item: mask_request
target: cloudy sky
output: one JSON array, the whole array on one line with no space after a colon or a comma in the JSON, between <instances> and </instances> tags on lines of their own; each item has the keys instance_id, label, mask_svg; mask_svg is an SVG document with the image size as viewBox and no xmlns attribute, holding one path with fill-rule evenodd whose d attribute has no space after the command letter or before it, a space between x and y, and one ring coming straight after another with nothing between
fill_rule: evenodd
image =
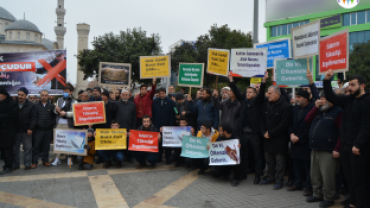
<instances>
[{"instance_id":1,"label":"cloudy sky","mask_svg":"<svg viewBox=\"0 0 370 208\"><path fill-rule=\"evenodd\" d=\"M67 10L65 18L67 32L65 36L64 47L67 47L68 71L68 80L72 83L76 84L77 59L73 56L77 54L77 37L76 24L81 23L86 23L90 25L91 29L89 37L89 42L95 37L110 32L117 33L128 28L140 27L149 34L156 33L161 36L162 48L163 52L168 52L168 47L179 40L195 40L200 35L207 33L211 25L215 24L220 25L228 24L231 29L236 29L245 32L253 31L253 0L188 0L184 1L176 0L87 0L65 0L65 9ZM22 19L25 13L26 19L37 25L41 32L45 34L46 38L55 41L56 37L54 30L57 18L55 11L58 0L2 0L1 5L11 13L18 19ZM266 39L266 31L263 25L265 18L265 0L260 0L259 19L259 42L264 42ZM92 49L91 43L88 48Z\"/></svg>"}]
</instances>

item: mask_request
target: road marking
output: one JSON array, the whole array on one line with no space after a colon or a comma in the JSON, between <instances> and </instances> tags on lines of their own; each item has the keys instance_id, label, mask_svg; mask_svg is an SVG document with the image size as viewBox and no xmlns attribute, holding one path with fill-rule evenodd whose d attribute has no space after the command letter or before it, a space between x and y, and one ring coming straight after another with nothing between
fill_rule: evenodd
<instances>
[{"instance_id":1,"label":"road marking","mask_svg":"<svg viewBox=\"0 0 370 208\"><path fill-rule=\"evenodd\" d=\"M72 207L64 205L57 204L52 202L48 202L32 198L23 196L16 195L0 191L0 202L8 204L10 204L21 207L30 208L42 207L45 208L72 208Z\"/></svg>"},{"instance_id":2,"label":"road marking","mask_svg":"<svg viewBox=\"0 0 370 208\"><path fill-rule=\"evenodd\" d=\"M96 203L97 204L99 208L109 208L114 207L129 208L129 207L125 200L109 175L101 175L97 176L88 176L92 190L95 197Z\"/></svg>"},{"instance_id":3,"label":"road marking","mask_svg":"<svg viewBox=\"0 0 370 208\"><path fill-rule=\"evenodd\" d=\"M162 207L164 208L168 206L166 206L161 205L163 204L177 194L182 190L198 179L198 173L197 175L198 170L194 170L171 184L150 197L146 199L142 202L136 205L134 208L145 208Z\"/></svg>"}]
</instances>

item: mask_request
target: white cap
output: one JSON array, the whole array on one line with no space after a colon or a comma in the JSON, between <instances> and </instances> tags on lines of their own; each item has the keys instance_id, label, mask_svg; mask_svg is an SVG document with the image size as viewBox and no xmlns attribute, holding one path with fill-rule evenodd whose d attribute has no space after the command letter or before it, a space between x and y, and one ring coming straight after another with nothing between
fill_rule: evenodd
<instances>
[{"instance_id":1,"label":"white cap","mask_svg":"<svg viewBox=\"0 0 370 208\"><path fill-rule=\"evenodd\" d=\"M349 87L349 82L347 82L343 85L342 89L343 87L344 89L348 87Z\"/></svg>"}]
</instances>

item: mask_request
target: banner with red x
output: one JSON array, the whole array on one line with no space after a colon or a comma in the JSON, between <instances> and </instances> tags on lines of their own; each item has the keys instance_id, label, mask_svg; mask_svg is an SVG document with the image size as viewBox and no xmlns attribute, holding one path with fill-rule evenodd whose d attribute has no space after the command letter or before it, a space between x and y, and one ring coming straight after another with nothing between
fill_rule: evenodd
<instances>
[{"instance_id":1,"label":"banner with red x","mask_svg":"<svg viewBox=\"0 0 370 208\"><path fill-rule=\"evenodd\" d=\"M60 62L54 67L53 67L43 59L39 59L38 61L48 72L37 84L38 87L42 85L44 86L49 83L52 79L56 78L63 86L66 86L65 79L65 78L58 73L62 72L65 68L66 70L66 60L64 60Z\"/></svg>"}]
</instances>

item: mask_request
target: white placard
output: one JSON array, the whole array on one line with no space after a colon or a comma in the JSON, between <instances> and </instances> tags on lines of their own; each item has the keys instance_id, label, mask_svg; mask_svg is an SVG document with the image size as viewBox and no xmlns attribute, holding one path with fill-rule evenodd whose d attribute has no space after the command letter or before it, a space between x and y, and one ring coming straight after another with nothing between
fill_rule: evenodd
<instances>
[{"instance_id":1,"label":"white placard","mask_svg":"<svg viewBox=\"0 0 370 208\"><path fill-rule=\"evenodd\" d=\"M268 49L266 48L255 49L251 48L243 48L239 49L231 49L231 55L230 72L233 76L240 77L250 77L263 76L267 68L267 53Z\"/></svg>"},{"instance_id":2,"label":"white placard","mask_svg":"<svg viewBox=\"0 0 370 208\"><path fill-rule=\"evenodd\" d=\"M210 150L209 148L210 161L209 165L217 166L228 165L235 165L240 164L240 151L238 145L240 140L236 139L230 139L232 140L218 141L220 142L209 143Z\"/></svg>"},{"instance_id":3,"label":"white placard","mask_svg":"<svg viewBox=\"0 0 370 208\"><path fill-rule=\"evenodd\" d=\"M306 57L315 55L319 55L320 35L320 20L317 20L317 21L310 23L297 27L291 29L293 54L294 58L302 57Z\"/></svg>"}]
</instances>

